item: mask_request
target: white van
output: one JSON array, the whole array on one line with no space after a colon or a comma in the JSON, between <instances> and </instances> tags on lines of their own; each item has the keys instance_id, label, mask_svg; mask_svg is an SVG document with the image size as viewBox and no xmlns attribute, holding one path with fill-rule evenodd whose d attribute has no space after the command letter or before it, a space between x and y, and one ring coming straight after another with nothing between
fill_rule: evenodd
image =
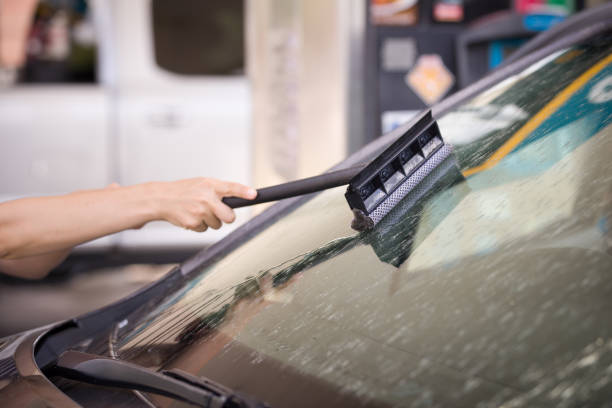
<instances>
[{"instance_id":1,"label":"white van","mask_svg":"<svg viewBox=\"0 0 612 408\"><path fill-rule=\"evenodd\" d=\"M243 69L227 71L206 63L227 57L223 51L244 59L244 13L242 1L154 0L94 0L87 3L97 42L97 81L89 84L18 84L0 91L0 201L35 195L59 194L79 189L100 188L114 182L126 185L154 180L170 180L198 176L204 176L249 183L250 163L250 99L248 82ZM212 243L232 230L232 226L199 234L162 223L153 223L138 231L126 231L84 245L78 250L139 249L200 247ZM248 210L238 211L237 225L246 218Z\"/></svg>"}]
</instances>

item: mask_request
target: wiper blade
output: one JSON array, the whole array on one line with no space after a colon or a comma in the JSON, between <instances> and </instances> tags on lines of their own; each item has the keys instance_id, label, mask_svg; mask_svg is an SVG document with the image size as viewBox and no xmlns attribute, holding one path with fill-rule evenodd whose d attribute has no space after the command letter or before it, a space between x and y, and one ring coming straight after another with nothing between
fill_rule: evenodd
<instances>
[{"instance_id":1,"label":"wiper blade","mask_svg":"<svg viewBox=\"0 0 612 408\"><path fill-rule=\"evenodd\" d=\"M44 370L46 375L60 377L89 384L121 388L158 394L191 403L201 407L214 408L269 408L267 405L210 380L201 378L176 369L157 372L135 364L102 356L74 351L66 351L60 355L55 364Z\"/></svg>"}]
</instances>

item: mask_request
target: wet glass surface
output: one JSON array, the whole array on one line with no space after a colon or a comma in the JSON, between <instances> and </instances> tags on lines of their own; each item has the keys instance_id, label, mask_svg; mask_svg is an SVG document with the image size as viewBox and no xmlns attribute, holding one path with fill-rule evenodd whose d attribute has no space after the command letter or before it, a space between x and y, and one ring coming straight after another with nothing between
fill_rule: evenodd
<instances>
[{"instance_id":1,"label":"wet glass surface","mask_svg":"<svg viewBox=\"0 0 612 408\"><path fill-rule=\"evenodd\" d=\"M138 312L118 325L108 339L110 355L155 368L177 368L208 377L277 406L606 406L612 399L612 232L612 112L610 39L555 55L466 103L439 120L441 134L455 149L455 154L435 170L372 231L358 234L350 229L351 217L341 187L320 193L198 273L191 280L143 314ZM153 397L158 405L168 406L170 401Z\"/></svg>"}]
</instances>

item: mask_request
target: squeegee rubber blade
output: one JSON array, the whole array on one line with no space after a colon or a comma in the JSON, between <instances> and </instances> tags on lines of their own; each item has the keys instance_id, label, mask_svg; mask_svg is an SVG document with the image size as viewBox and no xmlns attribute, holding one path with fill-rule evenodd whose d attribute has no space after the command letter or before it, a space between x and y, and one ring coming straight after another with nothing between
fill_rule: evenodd
<instances>
[{"instance_id":1,"label":"squeegee rubber blade","mask_svg":"<svg viewBox=\"0 0 612 408\"><path fill-rule=\"evenodd\" d=\"M386 215L411 191L430 173L452 153L452 147L445 144L424 163L409 177L398 187L369 214L369 218L372 220L374 225L378 224L382 219Z\"/></svg>"}]
</instances>

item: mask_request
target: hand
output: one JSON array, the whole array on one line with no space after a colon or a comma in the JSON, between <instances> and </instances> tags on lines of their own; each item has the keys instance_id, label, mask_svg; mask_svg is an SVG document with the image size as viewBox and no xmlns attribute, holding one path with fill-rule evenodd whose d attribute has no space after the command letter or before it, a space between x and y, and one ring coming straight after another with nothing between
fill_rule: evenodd
<instances>
[{"instance_id":1,"label":"hand","mask_svg":"<svg viewBox=\"0 0 612 408\"><path fill-rule=\"evenodd\" d=\"M180 181L155 183L157 194L161 203L160 214L161 219L183 228L200 232L205 231L208 227L219 229L223 223L230 223L234 221L235 217L234 211L220 200L224 197L233 196L249 199L254 199L257 194L256 190L242 184L206 178L193 178Z\"/></svg>"}]
</instances>

